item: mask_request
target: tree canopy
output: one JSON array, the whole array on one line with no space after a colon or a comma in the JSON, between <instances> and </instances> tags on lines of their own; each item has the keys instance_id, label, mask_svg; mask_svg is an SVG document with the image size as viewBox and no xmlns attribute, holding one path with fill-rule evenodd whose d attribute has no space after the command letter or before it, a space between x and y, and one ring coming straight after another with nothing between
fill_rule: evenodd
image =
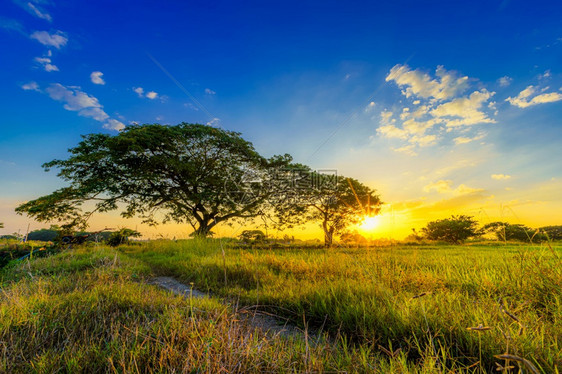
<instances>
[{"instance_id":1,"label":"tree canopy","mask_svg":"<svg viewBox=\"0 0 562 374\"><path fill-rule=\"evenodd\" d=\"M433 221L428 223L426 227L422 229L423 232L428 239L433 240L440 240L454 244L458 244L469 238L481 235L481 232L478 228L478 223L473 217L462 215L455 216L454 215L449 218Z\"/></svg>"},{"instance_id":2,"label":"tree canopy","mask_svg":"<svg viewBox=\"0 0 562 374\"><path fill-rule=\"evenodd\" d=\"M552 226L547 226L539 228L539 231L545 235L545 239L554 240L562 240L562 226L560 225L556 225Z\"/></svg>"},{"instance_id":3,"label":"tree canopy","mask_svg":"<svg viewBox=\"0 0 562 374\"><path fill-rule=\"evenodd\" d=\"M30 232L29 233L27 238L28 240L47 241L55 241L59 236L59 232L54 228L52 227L48 229L44 229L34 230Z\"/></svg>"},{"instance_id":4,"label":"tree canopy","mask_svg":"<svg viewBox=\"0 0 562 374\"><path fill-rule=\"evenodd\" d=\"M498 240L504 241L539 242L547 238L541 231L541 229L533 229L522 224L512 224L505 222L492 222L483 226L483 232L492 233L496 236Z\"/></svg>"},{"instance_id":5,"label":"tree canopy","mask_svg":"<svg viewBox=\"0 0 562 374\"><path fill-rule=\"evenodd\" d=\"M69 150L71 156L65 160L54 160L43 165L46 171L58 167L58 176L70 184L50 194L25 203L15 209L19 214L25 213L39 221L57 221L65 223L64 227L85 227L88 218L95 212L105 212L120 209L123 217L139 216L147 223L174 221L191 225L196 235L207 236L215 225L228 220L251 218L260 214L264 203L274 190L273 185L264 182L271 180L270 175L272 169L290 164L290 155L278 156L267 159L258 154L251 143L243 139L239 133L199 124L182 123L176 126L150 124L129 126L117 135L99 134L85 135L79 145ZM83 208L86 202L93 202L93 208L87 211Z\"/></svg>"},{"instance_id":6,"label":"tree canopy","mask_svg":"<svg viewBox=\"0 0 562 374\"><path fill-rule=\"evenodd\" d=\"M281 227L297 225L310 221L320 223L324 233L324 242L326 246L332 246L334 235L343 233L346 228L361 221L364 217L378 214L382 203L379 196L374 193L377 192L355 179L342 176L316 173L311 172L309 177L299 178L300 188L296 189L296 195L275 205L277 219Z\"/></svg>"}]
</instances>

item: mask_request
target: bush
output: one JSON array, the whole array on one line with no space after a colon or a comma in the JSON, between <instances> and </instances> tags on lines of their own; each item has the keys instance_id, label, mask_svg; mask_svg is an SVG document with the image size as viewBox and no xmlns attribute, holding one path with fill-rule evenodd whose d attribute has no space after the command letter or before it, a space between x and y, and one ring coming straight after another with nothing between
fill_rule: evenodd
<instances>
[{"instance_id":1,"label":"bush","mask_svg":"<svg viewBox=\"0 0 562 374\"><path fill-rule=\"evenodd\" d=\"M134 237L140 237L141 235L140 233L134 230L126 228L124 228L110 234L107 240L107 244L111 246L115 247L122 244L129 244L129 238Z\"/></svg>"},{"instance_id":2,"label":"bush","mask_svg":"<svg viewBox=\"0 0 562 374\"><path fill-rule=\"evenodd\" d=\"M267 237L263 231L259 230L245 230L239 235L239 239L244 242L251 243L261 243L265 241Z\"/></svg>"}]
</instances>

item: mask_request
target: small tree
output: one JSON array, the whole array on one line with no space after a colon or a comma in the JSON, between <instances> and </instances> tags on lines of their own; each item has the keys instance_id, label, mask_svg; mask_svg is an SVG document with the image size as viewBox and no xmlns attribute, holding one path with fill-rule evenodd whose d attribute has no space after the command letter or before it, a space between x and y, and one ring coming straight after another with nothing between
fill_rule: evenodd
<instances>
[{"instance_id":1,"label":"small tree","mask_svg":"<svg viewBox=\"0 0 562 374\"><path fill-rule=\"evenodd\" d=\"M547 236L549 240L562 240L562 227L561 225L557 225L555 226L549 226L541 227L539 230Z\"/></svg>"},{"instance_id":2,"label":"small tree","mask_svg":"<svg viewBox=\"0 0 562 374\"><path fill-rule=\"evenodd\" d=\"M379 196L375 194L374 190L355 179L342 176L320 174L311 172L309 178L302 178L300 182L301 188L295 190L295 195L278 202L275 206L279 227L290 227L311 221L320 223L324 233L324 244L328 247L332 247L334 235L343 233L346 228L361 221L364 217L379 214L382 203Z\"/></svg>"},{"instance_id":3,"label":"small tree","mask_svg":"<svg viewBox=\"0 0 562 374\"><path fill-rule=\"evenodd\" d=\"M428 239L433 240L440 240L454 244L458 244L463 242L470 237L480 236L481 234L480 230L478 230L478 224L473 217L462 215L456 216L454 215L450 218L429 222L426 227L422 229L423 232Z\"/></svg>"},{"instance_id":4,"label":"small tree","mask_svg":"<svg viewBox=\"0 0 562 374\"><path fill-rule=\"evenodd\" d=\"M245 230L239 235L239 239L244 242L251 243L258 243L263 242L266 240L266 236L264 232L260 230Z\"/></svg>"},{"instance_id":5,"label":"small tree","mask_svg":"<svg viewBox=\"0 0 562 374\"><path fill-rule=\"evenodd\" d=\"M528 227L522 224L510 224L506 222L493 222L485 225L482 229L482 231L495 234L498 240L503 241L513 241L530 242L534 241L538 242L546 239L546 236L539 231Z\"/></svg>"}]
</instances>

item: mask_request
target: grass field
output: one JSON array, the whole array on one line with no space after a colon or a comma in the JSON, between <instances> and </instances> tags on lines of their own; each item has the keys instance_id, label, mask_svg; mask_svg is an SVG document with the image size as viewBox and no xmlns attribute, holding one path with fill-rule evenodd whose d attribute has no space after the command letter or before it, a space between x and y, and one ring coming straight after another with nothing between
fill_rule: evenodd
<instances>
[{"instance_id":1,"label":"grass field","mask_svg":"<svg viewBox=\"0 0 562 374\"><path fill-rule=\"evenodd\" d=\"M487 245L314 249L299 248L277 249L234 249L215 241L191 241L158 241L112 250L101 247L76 249L51 257L24 262L4 269L0 305L0 370L6 372L77 372L183 372L324 372L491 372L499 366L514 366L512 371L558 373L562 365L562 248L547 246ZM220 304L214 297L206 301L176 297L143 282L152 275L169 275L220 298L227 298L289 318L296 324L328 335L318 343L266 336L236 321L235 309ZM494 357L507 353L511 356Z\"/></svg>"}]
</instances>

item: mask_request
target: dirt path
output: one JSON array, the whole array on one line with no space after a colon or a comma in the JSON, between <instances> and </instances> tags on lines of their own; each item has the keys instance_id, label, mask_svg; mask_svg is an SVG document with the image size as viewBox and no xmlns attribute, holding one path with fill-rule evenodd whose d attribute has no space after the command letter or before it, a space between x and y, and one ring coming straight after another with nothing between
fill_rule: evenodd
<instances>
[{"instance_id":1,"label":"dirt path","mask_svg":"<svg viewBox=\"0 0 562 374\"><path fill-rule=\"evenodd\" d=\"M223 299L222 302L226 305L233 307L240 320L248 324L252 327L260 330L269 335L278 335L287 338L310 339L311 337L308 332L303 331L294 325L289 324L287 320L283 320L260 312L255 308L238 308ZM148 283L158 286L171 292L185 297L204 298L210 297L209 294L202 292L182 283L171 277L156 277L151 279Z\"/></svg>"}]
</instances>

